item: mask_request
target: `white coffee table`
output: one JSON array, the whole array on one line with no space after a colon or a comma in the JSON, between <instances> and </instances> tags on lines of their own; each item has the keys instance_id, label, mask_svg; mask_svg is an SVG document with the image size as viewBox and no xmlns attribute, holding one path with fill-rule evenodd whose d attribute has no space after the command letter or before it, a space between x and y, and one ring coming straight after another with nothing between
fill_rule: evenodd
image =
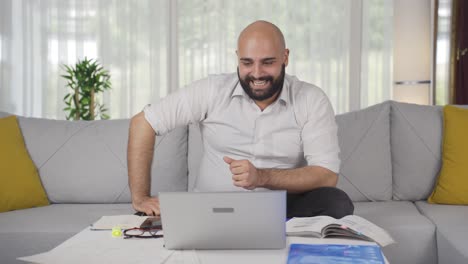
<instances>
[{"instance_id":1,"label":"white coffee table","mask_svg":"<svg viewBox=\"0 0 468 264\"><path fill-rule=\"evenodd\" d=\"M49 264L60 263L127 263L149 263L154 264L158 263L171 264L217 264L221 263L226 264L250 263L255 264L285 264L287 260L289 245L293 243L314 244L348 244L365 245L369 244L374 245L375 243L355 240L337 239L326 239L295 237L288 237L288 246L280 250L194 250L177 251L168 250L163 247L163 239L131 239L113 238L110 231L93 231L88 228L86 228L80 232L52 250L41 254L20 258L22 260L38 263L45 263Z\"/></svg>"}]
</instances>

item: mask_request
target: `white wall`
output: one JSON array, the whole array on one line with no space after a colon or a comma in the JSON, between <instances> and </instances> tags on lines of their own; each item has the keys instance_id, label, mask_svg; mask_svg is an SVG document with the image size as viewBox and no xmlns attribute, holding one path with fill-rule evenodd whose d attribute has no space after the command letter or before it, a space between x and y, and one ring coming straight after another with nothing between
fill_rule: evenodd
<instances>
[{"instance_id":1,"label":"white wall","mask_svg":"<svg viewBox=\"0 0 468 264\"><path fill-rule=\"evenodd\" d=\"M417 84L413 82L432 80L431 79L432 47L431 4L431 0L394 0L394 57L393 74L395 83L404 82L400 85L394 84L393 91L393 99L398 101L422 104L431 104L431 84Z\"/></svg>"}]
</instances>

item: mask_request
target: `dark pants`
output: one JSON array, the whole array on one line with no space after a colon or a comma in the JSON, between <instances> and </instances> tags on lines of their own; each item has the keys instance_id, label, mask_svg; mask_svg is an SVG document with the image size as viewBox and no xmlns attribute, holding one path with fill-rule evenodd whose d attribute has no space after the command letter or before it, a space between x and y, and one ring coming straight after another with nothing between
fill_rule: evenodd
<instances>
[{"instance_id":1,"label":"dark pants","mask_svg":"<svg viewBox=\"0 0 468 264\"><path fill-rule=\"evenodd\" d=\"M308 217L312 216L325 215L338 218L353 214L354 210L354 206L348 195L343 191L334 187L321 187L304 193L296 194L287 193L287 218L298 217Z\"/></svg>"}]
</instances>

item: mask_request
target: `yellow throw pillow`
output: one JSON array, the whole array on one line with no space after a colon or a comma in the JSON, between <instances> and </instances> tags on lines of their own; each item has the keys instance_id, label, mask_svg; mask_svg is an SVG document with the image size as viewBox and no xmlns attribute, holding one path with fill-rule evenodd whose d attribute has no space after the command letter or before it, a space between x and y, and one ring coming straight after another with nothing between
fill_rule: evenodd
<instances>
[{"instance_id":1,"label":"yellow throw pillow","mask_svg":"<svg viewBox=\"0 0 468 264\"><path fill-rule=\"evenodd\" d=\"M49 204L49 202L40 180L37 170L30 157L26 149L24 141L17 120L16 115L4 118L0 118L0 207L0 212L29 208L39 206L44 206Z\"/></svg>"},{"instance_id":2,"label":"yellow throw pillow","mask_svg":"<svg viewBox=\"0 0 468 264\"><path fill-rule=\"evenodd\" d=\"M428 200L429 203L462 205L468 205L468 109L465 109L449 105L444 107L443 111L444 119L443 143L442 158L442 167L435 187L431 195Z\"/></svg>"}]
</instances>

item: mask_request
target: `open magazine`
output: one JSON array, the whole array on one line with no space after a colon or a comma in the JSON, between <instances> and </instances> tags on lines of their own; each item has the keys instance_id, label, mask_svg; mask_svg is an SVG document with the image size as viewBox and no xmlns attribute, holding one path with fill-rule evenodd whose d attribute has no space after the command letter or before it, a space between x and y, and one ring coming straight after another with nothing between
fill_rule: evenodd
<instances>
[{"instance_id":1,"label":"open magazine","mask_svg":"<svg viewBox=\"0 0 468 264\"><path fill-rule=\"evenodd\" d=\"M290 219L286 224L286 232L288 236L308 236L324 238L332 237L335 238L344 238L357 239L374 242L383 247L395 242L391 236L383 229L363 218L356 215L349 215L339 219L327 216L305 217L299 217Z\"/></svg>"}]
</instances>

